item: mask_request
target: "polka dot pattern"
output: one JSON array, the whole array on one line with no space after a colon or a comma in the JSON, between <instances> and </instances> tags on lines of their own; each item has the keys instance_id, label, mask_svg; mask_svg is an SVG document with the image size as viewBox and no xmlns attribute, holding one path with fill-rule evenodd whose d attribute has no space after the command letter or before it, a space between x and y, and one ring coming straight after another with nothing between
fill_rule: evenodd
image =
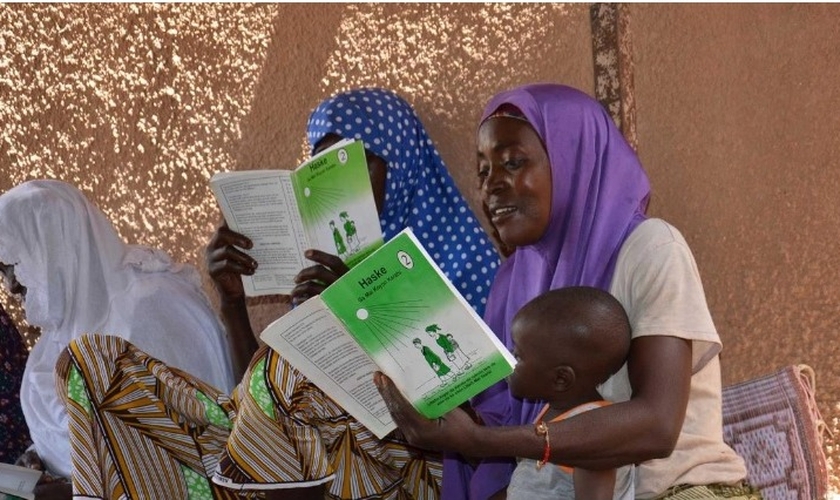
<instances>
[{"instance_id":1,"label":"polka dot pattern","mask_svg":"<svg viewBox=\"0 0 840 500\"><path fill-rule=\"evenodd\" d=\"M77 368L73 367L70 372L68 379L68 384L67 391L68 397L82 407L89 416L91 413L91 404L84 386L83 379Z\"/></svg>"},{"instance_id":2,"label":"polka dot pattern","mask_svg":"<svg viewBox=\"0 0 840 500\"><path fill-rule=\"evenodd\" d=\"M212 491L207 479L206 474L200 474L183 464L180 464L181 471L184 479L185 485L188 491L188 500L213 500L215 496Z\"/></svg>"},{"instance_id":3,"label":"polka dot pattern","mask_svg":"<svg viewBox=\"0 0 840 500\"><path fill-rule=\"evenodd\" d=\"M385 205L380 221L386 241L405 228L411 228L437 264L479 314L483 314L490 286L499 265L499 256L458 190L421 122L409 104L391 91L367 87L338 94L322 102L309 117L307 134L309 142L313 146L328 133L363 141L367 149L385 160L388 166ZM462 251L452 251L459 246Z\"/></svg>"},{"instance_id":4,"label":"polka dot pattern","mask_svg":"<svg viewBox=\"0 0 840 500\"><path fill-rule=\"evenodd\" d=\"M201 401L205 408L206 416L211 423L221 428L230 429L232 428L232 424L225 411L216 402L212 400L206 395L200 391L196 391L196 396L199 401Z\"/></svg>"},{"instance_id":5,"label":"polka dot pattern","mask_svg":"<svg viewBox=\"0 0 840 500\"><path fill-rule=\"evenodd\" d=\"M263 358L255 366L251 368L251 374L249 386L249 391L251 395L257 403L261 410L271 419L275 418L274 405L270 394L267 388L267 382L265 376L265 358Z\"/></svg>"},{"instance_id":6,"label":"polka dot pattern","mask_svg":"<svg viewBox=\"0 0 840 500\"><path fill-rule=\"evenodd\" d=\"M20 390L28 354L24 339L12 320L5 310L0 305L0 463L14 463L25 451L31 443L29 431L22 412L20 400Z\"/></svg>"}]
</instances>

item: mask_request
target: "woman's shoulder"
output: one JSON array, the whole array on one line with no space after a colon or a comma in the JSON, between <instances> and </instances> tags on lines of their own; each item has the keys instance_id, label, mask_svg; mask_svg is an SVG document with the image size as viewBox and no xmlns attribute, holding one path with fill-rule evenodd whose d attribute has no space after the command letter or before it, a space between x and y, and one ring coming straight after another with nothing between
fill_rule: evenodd
<instances>
[{"instance_id":1,"label":"woman's shoulder","mask_svg":"<svg viewBox=\"0 0 840 500\"><path fill-rule=\"evenodd\" d=\"M672 275L696 274L696 267L692 253L686 241L680 231L674 226L662 219L650 218L639 224L625 240L620 249L616 265L616 273L627 278L641 273L645 274L650 273L658 274L657 270L669 269Z\"/></svg>"},{"instance_id":2,"label":"woman's shoulder","mask_svg":"<svg viewBox=\"0 0 840 500\"><path fill-rule=\"evenodd\" d=\"M619 254L610 290L628 312L635 337L646 335L665 335L706 342L707 346L719 346L719 338L710 315L696 262L683 236L675 227L660 219L649 219L641 224L628 236ZM695 365L700 366L708 360L705 353L716 352L697 348L695 352Z\"/></svg>"},{"instance_id":3,"label":"woman's shoulder","mask_svg":"<svg viewBox=\"0 0 840 500\"><path fill-rule=\"evenodd\" d=\"M623 244L622 249L629 247L637 247L651 249L664 245L673 244L687 245L682 233L675 227L663 219L651 218L644 221L635 228L627 238Z\"/></svg>"}]
</instances>

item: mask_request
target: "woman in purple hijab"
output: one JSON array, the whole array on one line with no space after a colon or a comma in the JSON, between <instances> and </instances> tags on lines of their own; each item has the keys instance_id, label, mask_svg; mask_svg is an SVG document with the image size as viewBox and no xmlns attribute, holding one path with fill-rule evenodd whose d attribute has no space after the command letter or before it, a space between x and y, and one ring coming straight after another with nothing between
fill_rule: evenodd
<instances>
[{"instance_id":1,"label":"woman in purple hijab","mask_svg":"<svg viewBox=\"0 0 840 500\"><path fill-rule=\"evenodd\" d=\"M649 181L638 159L601 105L580 91L560 85L538 84L520 87L495 96L485 108L478 133L478 174L483 202L503 243L516 249L500 269L492 287L485 315L486 321L509 348L513 348L509 329L514 315L525 303L548 290L575 285L594 286L611 292L626 309L634 332L628 362L599 389L605 399L616 403L563 421L550 423L546 436L536 432L535 419L544 402L515 399L502 382L475 399L472 404L486 426L478 426L459 409L434 423L423 418L410 407L386 377L377 375L377 383L400 427L414 445L485 458L479 462L448 459L444 472L444 500L502 498L517 456L600 470L636 463L636 498L655 498L676 487L689 490L699 498L732 498L753 491L743 480L747 473L742 459L722 441L720 364L721 342L710 315L695 261L681 233L667 222L644 216L650 193Z\"/></svg>"}]
</instances>

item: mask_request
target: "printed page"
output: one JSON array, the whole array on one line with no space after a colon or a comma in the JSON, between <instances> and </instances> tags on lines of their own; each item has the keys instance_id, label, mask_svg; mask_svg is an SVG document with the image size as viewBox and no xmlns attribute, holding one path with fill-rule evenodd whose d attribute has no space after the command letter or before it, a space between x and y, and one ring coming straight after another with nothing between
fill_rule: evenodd
<instances>
[{"instance_id":1,"label":"printed page","mask_svg":"<svg viewBox=\"0 0 840 500\"><path fill-rule=\"evenodd\" d=\"M258 262L258 268L253 276L242 276L247 296L256 296L274 294L288 294L294 287L294 277L307 265L302 253L308 248L294 195L290 171L278 170L259 170L253 171L220 172L212 177L210 184L228 226L233 230L251 238L254 248L244 251Z\"/></svg>"},{"instance_id":2,"label":"printed page","mask_svg":"<svg viewBox=\"0 0 840 500\"><path fill-rule=\"evenodd\" d=\"M3 463L0 463L0 498L6 498L6 495L11 495L29 500L35 500L34 490L43 472L32 469Z\"/></svg>"},{"instance_id":3,"label":"printed page","mask_svg":"<svg viewBox=\"0 0 840 500\"><path fill-rule=\"evenodd\" d=\"M312 247L338 256L351 268L384 243L373 193L364 148L362 141L345 140L337 143L302 165L292 175L299 209L308 240Z\"/></svg>"},{"instance_id":4,"label":"printed page","mask_svg":"<svg viewBox=\"0 0 840 500\"><path fill-rule=\"evenodd\" d=\"M275 321L262 332L261 339L278 352L311 381L377 436L381 438L396 428L384 402L373 382L373 372L379 368L347 333L343 326L322 302L319 296L308 300Z\"/></svg>"},{"instance_id":5,"label":"printed page","mask_svg":"<svg viewBox=\"0 0 840 500\"><path fill-rule=\"evenodd\" d=\"M429 418L439 417L512 373L515 362L514 358L444 275L409 230L404 230L325 290L320 296L363 348L422 414Z\"/></svg>"}]
</instances>

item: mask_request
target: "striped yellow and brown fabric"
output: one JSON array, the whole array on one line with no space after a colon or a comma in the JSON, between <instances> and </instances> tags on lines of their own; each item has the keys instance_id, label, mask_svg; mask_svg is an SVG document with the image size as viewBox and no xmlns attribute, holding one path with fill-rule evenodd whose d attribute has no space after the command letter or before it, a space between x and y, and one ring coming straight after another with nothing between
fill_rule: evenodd
<instances>
[{"instance_id":1,"label":"striped yellow and brown fabric","mask_svg":"<svg viewBox=\"0 0 840 500\"><path fill-rule=\"evenodd\" d=\"M165 498L216 499L260 497L263 490L327 483L328 497L342 499L434 499L439 497L442 468L439 456L419 453L394 434L381 441L350 417L276 353L264 346L255 356L233 399L183 372L165 365L119 337L91 335L73 341L60 359L57 368L58 383L68 409L71 427L74 493L76 498Z\"/></svg>"},{"instance_id":2,"label":"striped yellow and brown fabric","mask_svg":"<svg viewBox=\"0 0 840 500\"><path fill-rule=\"evenodd\" d=\"M264 347L254 356L248 371L236 392L238 418L221 458L215 480L230 487L247 489L268 488L278 484L314 485L329 481L328 494L331 498L344 499L438 498L442 467L440 457L413 449L395 432L381 441L343 410L273 350Z\"/></svg>"},{"instance_id":3,"label":"striped yellow and brown fabric","mask_svg":"<svg viewBox=\"0 0 840 500\"><path fill-rule=\"evenodd\" d=\"M212 484L209 479L228 436L234 409L229 399L214 388L152 358L121 338L109 336L85 336L72 342L57 363L58 386L68 410L71 434L74 494L78 498L236 498L234 493Z\"/></svg>"}]
</instances>

